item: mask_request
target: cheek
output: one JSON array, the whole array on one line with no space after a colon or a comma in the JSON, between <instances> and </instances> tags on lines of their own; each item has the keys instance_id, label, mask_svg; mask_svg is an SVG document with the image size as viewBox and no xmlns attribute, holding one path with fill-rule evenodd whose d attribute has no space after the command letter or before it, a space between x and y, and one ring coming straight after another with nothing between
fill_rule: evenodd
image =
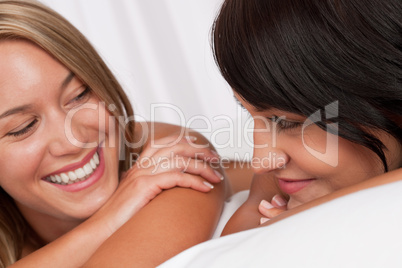
<instances>
[{"instance_id":1,"label":"cheek","mask_svg":"<svg viewBox=\"0 0 402 268\"><path fill-rule=\"evenodd\" d=\"M32 142L29 144L19 144L19 146L9 146L1 148L0 155L0 168L1 172L0 177L0 186L14 198L18 199L20 196L24 196L30 192L38 181L37 171L41 161L43 153L40 148L42 147L36 142Z\"/></svg>"},{"instance_id":2,"label":"cheek","mask_svg":"<svg viewBox=\"0 0 402 268\"><path fill-rule=\"evenodd\" d=\"M80 109L74 116L75 119L78 125L82 127L80 131L86 132L86 135L90 135L92 139L97 138L102 142L106 139L108 143L113 143L113 146L117 145L118 139L115 117L108 111L102 102L92 101L94 102L89 103L88 107ZM96 106L96 109L92 108Z\"/></svg>"},{"instance_id":3,"label":"cheek","mask_svg":"<svg viewBox=\"0 0 402 268\"><path fill-rule=\"evenodd\" d=\"M331 134L323 135L317 133L309 135L305 135L304 140L294 152L294 157L304 164L302 166L308 171L319 176L332 178L343 176L349 174L347 177L355 177L355 181L360 181L366 178L381 174L382 172L382 165L377 156L370 150L362 146L357 145L337 136Z\"/></svg>"},{"instance_id":4,"label":"cheek","mask_svg":"<svg viewBox=\"0 0 402 268\"><path fill-rule=\"evenodd\" d=\"M293 163L303 171L308 176L319 178L322 177L327 177L331 173L334 168L326 162L329 158L333 160L335 157L331 155L331 156L328 155L324 157L320 155L316 155L316 152L320 152L318 150L313 152L306 149L306 144L300 142L297 144L290 144L291 148L292 148L290 157ZM309 148L317 148L316 146Z\"/></svg>"},{"instance_id":5,"label":"cheek","mask_svg":"<svg viewBox=\"0 0 402 268\"><path fill-rule=\"evenodd\" d=\"M116 118L110 112L106 110L104 106L100 106L99 113L99 132L103 133L105 134L106 142L106 146L114 148L119 148L119 132L118 123L116 122Z\"/></svg>"},{"instance_id":6,"label":"cheek","mask_svg":"<svg viewBox=\"0 0 402 268\"><path fill-rule=\"evenodd\" d=\"M339 168L342 169L350 174L349 178L354 178L361 181L381 174L384 172L384 168L382 162L378 156L374 152L367 148L363 146L355 144L351 142L341 138L339 144L339 157L340 159Z\"/></svg>"},{"instance_id":7,"label":"cheek","mask_svg":"<svg viewBox=\"0 0 402 268\"><path fill-rule=\"evenodd\" d=\"M325 131L314 125L306 129L300 137L300 141L302 146L302 150L306 155L306 160L313 162L319 166L324 166L327 168L333 168L338 166L339 162L339 137Z\"/></svg>"},{"instance_id":8,"label":"cheek","mask_svg":"<svg viewBox=\"0 0 402 268\"><path fill-rule=\"evenodd\" d=\"M313 155L336 155L338 151L339 137L328 132L320 128L316 125L311 125L304 129L301 136L302 141L304 148L308 151Z\"/></svg>"}]
</instances>

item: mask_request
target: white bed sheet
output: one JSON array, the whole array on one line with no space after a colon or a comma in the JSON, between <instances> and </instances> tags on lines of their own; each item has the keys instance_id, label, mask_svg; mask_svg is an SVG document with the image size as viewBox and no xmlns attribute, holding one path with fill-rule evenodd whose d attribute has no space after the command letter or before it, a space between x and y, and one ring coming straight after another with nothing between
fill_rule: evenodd
<instances>
[{"instance_id":1,"label":"white bed sheet","mask_svg":"<svg viewBox=\"0 0 402 268\"><path fill-rule=\"evenodd\" d=\"M266 227L251 230L208 241L185 251L161 265L160 268L199 267L301 267L338 267L402 267L402 181L365 190L340 198L298 214Z\"/></svg>"},{"instance_id":2,"label":"white bed sheet","mask_svg":"<svg viewBox=\"0 0 402 268\"><path fill-rule=\"evenodd\" d=\"M224 207L218 224L214 234L212 238L219 238L222 231L226 224L230 218L234 213L247 199L249 194L249 190L245 190L239 192L235 194L229 199L224 203Z\"/></svg>"}]
</instances>

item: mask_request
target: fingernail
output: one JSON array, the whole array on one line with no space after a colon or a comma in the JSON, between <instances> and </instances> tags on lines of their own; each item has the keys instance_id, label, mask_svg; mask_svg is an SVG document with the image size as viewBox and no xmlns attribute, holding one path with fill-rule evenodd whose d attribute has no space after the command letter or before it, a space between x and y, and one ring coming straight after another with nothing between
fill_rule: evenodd
<instances>
[{"instance_id":1,"label":"fingernail","mask_svg":"<svg viewBox=\"0 0 402 268\"><path fill-rule=\"evenodd\" d=\"M194 142L197 140L197 137L193 136L185 136L185 138L189 143L189 141Z\"/></svg>"},{"instance_id":2,"label":"fingernail","mask_svg":"<svg viewBox=\"0 0 402 268\"><path fill-rule=\"evenodd\" d=\"M269 218L261 217L260 220L260 225L265 223L270 220Z\"/></svg>"},{"instance_id":3,"label":"fingernail","mask_svg":"<svg viewBox=\"0 0 402 268\"><path fill-rule=\"evenodd\" d=\"M214 170L215 175L220 178L221 182L222 181L224 180L224 176L219 172L216 170Z\"/></svg>"},{"instance_id":4,"label":"fingernail","mask_svg":"<svg viewBox=\"0 0 402 268\"><path fill-rule=\"evenodd\" d=\"M262 200L260 203L261 206L266 209L270 209L274 207L267 201L266 200Z\"/></svg>"},{"instance_id":5,"label":"fingernail","mask_svg":"<svg viewBox=\"0 0 402 268\"><path fill-rule=\"evenodd\" d=\"M215 187L213 185L205 181L203 182L204 184L205 185L207 186L212 189Z\"/></svg>"},{"instance_id":6,"label":"fingernail","mask_svg":"<svg viewBox=\"0 0 402 268\"><path fill-rule=\"evenodd\" d=\"M273 198L274 201L280 206L286 206L287 202L283 197L279 195L275 195Z\"/></svg>"},{"instance_id":7,"label":"fingernail","mask_svg":"<svg viewBox=\"0 0 402 268\"><path fill-rule=\"evenodd\" d=\"M220 156L215 150L211 150L211 153L218 158L220 158Z\"/></svg>"}]
</instances>

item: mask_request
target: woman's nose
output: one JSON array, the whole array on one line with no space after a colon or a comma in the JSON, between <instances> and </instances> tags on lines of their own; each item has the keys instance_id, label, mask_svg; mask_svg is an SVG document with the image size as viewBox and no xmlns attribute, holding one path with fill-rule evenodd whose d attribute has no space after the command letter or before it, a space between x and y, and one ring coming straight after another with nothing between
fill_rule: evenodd
<instances>
[{"instance_id":1,"label":"woman's nose","mask_svg":"<svg viewBox=\"0 0 402 268\"><path fill-rule=\"evenodd\" d=\"M65 113L60 112L57 116L53 116L50 121L47 127L48 131L49 138L49 142L48 146L50 154L54 156L59 156L70 155L78 153L84 148L88 148L88 142L86 138L85 131L84 127L80 124L79 120L73 118L69 120Z\"/></svg>"},{"instance_id":2,"label":"woman's nose","mask_svg":"<svg viewBox=\"0 0 402 268\"><path fill-rule=\"evenodd\" d=\"M277 140L271 140L277 138L276 135L272 135L271 133L260 134L254 133L254 146L252 164L253 169L256 174L261 174L269 172L280 168L284 168L289 161L289 156Z\"/></svg>"},{"instance_id":3,"label":"woman's nose","mask_svg":"<svg viewBox=\"0 0 402 268\"><path fill-rule=\"evenodd\" d=\"M282 150L278 148L268 148L266 149L258 149L254 148L254 152L252 161L254 161L252 165L253 169L256 174L261 174L269 172L280 168L284 168L288 162L289 158L287 154Z\"/></svg>"}]
</instances>

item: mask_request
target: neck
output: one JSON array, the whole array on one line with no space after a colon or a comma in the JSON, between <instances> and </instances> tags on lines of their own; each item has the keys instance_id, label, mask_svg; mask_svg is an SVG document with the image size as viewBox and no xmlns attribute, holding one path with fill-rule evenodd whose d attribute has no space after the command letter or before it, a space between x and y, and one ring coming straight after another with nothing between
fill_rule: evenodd
<instances>
[{"instance_id":1,"label":"neck","mask_svg":"<svg viewBox=\"0 0 402 268\"><path fill-rule=\"evenodd\" d=\"M17 203L17 206L25 219L28 223L32 230L31 241L27 241L28 248L37 247L35 248L41 247L55 240L73 229L85 220L81 220L59 219L46 214L41 213L37 211L33 211Z\"/></svg>"}]
</instances>

